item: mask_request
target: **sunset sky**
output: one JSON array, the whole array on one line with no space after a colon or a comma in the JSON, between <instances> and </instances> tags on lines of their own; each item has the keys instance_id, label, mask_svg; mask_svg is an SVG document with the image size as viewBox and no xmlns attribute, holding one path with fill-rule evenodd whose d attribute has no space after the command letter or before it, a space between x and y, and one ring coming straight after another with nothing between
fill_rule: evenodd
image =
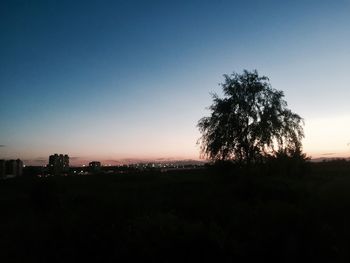
<instances>
[{"instance_id":1,"label":"sunset sky","mask_svg":"<svg viewBox=\"0 0 350 263\"><path fill-rule=\"evenodd\" d=\"M257 69L260 74L268 76L273 88L284 91L290 109L305 118L304 152L313 157L350 157L350 0L308 1L131 1L24 1L0 1L0 158L21 158L28 164L46 164L50 154L57 153L70 154L73 165L92 160L99 160L106 163L127 159L199 159L199 147L195 144L200 135L196 125L199 119L210 112L205 108L212 103L210 92L221 94L219 83L223 81L222 74Z\"/></svg>"}]
</instances>

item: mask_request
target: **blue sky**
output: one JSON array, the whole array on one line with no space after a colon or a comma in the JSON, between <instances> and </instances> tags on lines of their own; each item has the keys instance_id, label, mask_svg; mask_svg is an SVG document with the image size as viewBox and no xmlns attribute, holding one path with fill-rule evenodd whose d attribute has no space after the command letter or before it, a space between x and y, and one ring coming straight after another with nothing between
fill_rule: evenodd
<instances>
[{"instance_id":1,"label":"blue sky","mask_svg":"<svg viewBox=\"0 0 350 263\"><path fill-rule=\"evenodd\" d=\"M199 149L196 142L200 135L196 127L197 121L203 116L209 114L205 108L211 104L210 92L221 92L218 83L223 81L222 74L254 69L269 77L274 88L284 91L290 108L305 118L305 130L304 151L315 157L327 155L348 156L350 149L347 145L350 141L350 88L348 82L350 63L350 1L146 1L64 1L0 1L0 28L1 32L0 51L0 124L0 158L19 157L26 160L41 160L56 152L69 154L81 162L94 159L109 161L127 158L199 158Z\"/></svg>"}]
</instances>

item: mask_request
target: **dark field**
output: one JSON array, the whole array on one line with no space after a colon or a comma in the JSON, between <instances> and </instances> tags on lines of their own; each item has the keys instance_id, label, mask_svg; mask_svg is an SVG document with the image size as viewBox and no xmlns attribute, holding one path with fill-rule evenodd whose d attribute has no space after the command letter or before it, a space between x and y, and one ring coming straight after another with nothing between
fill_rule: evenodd
<instances>
[{"instance_id":1,"label":"dark field","mask_svg":"<svg viewBox=\"0 0 350 263\"><path fill-rule=\"evenodd\" d=\"M39 178L19 178L0 181L0 202L1 206L0 227L0 262L82 262L86 261L105 262L189 262L207 261L226 262L253 260L257 262L350 262L350 162L332 162L311 164L294 174L280 168L274 170L252 169L248 172L243 170L213 169L161 173L153 172L136 174Z\"/></svg>"}]
</instances>

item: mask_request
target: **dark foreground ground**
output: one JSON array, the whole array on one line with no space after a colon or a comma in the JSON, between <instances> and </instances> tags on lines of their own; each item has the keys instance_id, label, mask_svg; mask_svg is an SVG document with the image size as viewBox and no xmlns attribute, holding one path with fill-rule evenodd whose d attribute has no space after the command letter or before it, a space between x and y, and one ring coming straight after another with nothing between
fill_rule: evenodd
<instances>
[{"instance_id":1,"label":"dark foreground ground","mask_svg":"<svg viewBox=\"0 0 350 263\"><path fill-rule=\"evenodd\" d=\"M350 162L311 164L304 173L288 175L278 172L273 175L257 170L247 174L241 171L212 170L185 171L166 173L148 173L117 175L11 179L0 181L0 262L188 262L210 261L221 262L239 262L251 260L258 262L350 262Z\"/></svg>"}]
</instances>

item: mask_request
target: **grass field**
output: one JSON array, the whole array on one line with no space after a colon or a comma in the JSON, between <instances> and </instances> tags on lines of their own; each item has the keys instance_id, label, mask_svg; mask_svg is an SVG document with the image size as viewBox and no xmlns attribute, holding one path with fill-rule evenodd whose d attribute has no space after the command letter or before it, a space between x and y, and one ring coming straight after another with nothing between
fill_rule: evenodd
<instances>
[{"instance_id":1,"label":"grass field","mask_svg":"<svg viewBox=\"0 0 350 263\"><path fill-rule=\"evenodd\" d=\"M74 262L87 261L110 262L196 262L206 260L225 262L253 260L257 261L292 262L300 261L315 262L350 262L350 162L332 162L311 164L300 174L271 173L257 169L248 172L223 169L210 169L164 173L146 172L139 174L37 178L18 178L0 181L0 245L2 262Z\"/></svg>"}]
</instances>

